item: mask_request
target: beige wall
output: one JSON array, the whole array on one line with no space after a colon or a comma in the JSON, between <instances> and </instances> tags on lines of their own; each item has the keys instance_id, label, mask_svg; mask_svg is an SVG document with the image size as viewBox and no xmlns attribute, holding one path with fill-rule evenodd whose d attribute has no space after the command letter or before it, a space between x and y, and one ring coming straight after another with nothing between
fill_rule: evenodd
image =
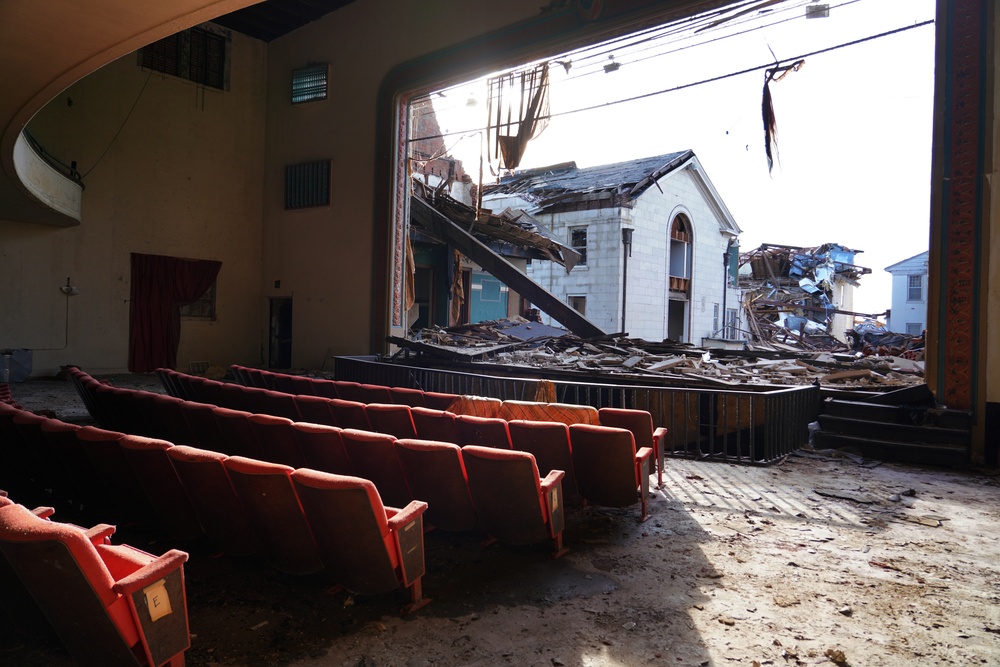
<instances>
[{"instance_id":1,"label":"beige wall","mask_svg":"<svg viewBox=\"0 0 1000 667\"><path fill-rule=\"evenodd\" d=\"M233 32L231 48L231 90L219 91L138 68L135 53L112 63L63 92L34 118L28 128L47 150L65 162L75 160L85 180L82 221L78 227L56 228L0 221L0 348L23 347L34 349L34 375L45 375L70 362L93 372L122 371L127 366L131 252L222 260L218 281L217 318L214 322L184 321L177 365L183 369L191 359L215 364L256 363L260 357L260 275L266 46ZM58 289L69 277L81 293L68 299ZM68 304L68 341L64 336Z\"/></svg>"},{"instance_id":2,"label":"beige wall","mask_svg":"<svg viewBox=\"0 0 1000 667\"><path fill-rule=\"evenodd\" d=\"M537 14L539 3L517 0L505 4L502 12L484 11L478 3L444 0L429 5L411 0L360 0L268 45L268 122L266 170L263 292L265 296L293 296L293 366L320 368L328 350L335 354L368 354L372 308L384 306L373 302L371 290L376 118L376 98L384 76L398 64ZM319 159L332 159L332 207L284 212L283 208L283 166ZM319 62L330 63L330 92L327 100L292 106L289 100L292 69ZM281 289L274 288L274 280L281 280Z\"/></svg>"}]
</instances>

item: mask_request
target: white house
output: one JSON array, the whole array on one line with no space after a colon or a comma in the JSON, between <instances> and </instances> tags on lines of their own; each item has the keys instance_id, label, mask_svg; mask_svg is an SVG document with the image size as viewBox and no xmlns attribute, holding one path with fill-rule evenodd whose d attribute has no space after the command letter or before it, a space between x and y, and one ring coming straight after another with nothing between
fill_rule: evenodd
<instances>
[{"instance_id":1,"label":"white house","mask_svg":"<svg viewBox=\"0 0 1000 667\"><path fill-rule=\"evenodd\" d=\"M885 268L886 271L892 274L892 288L891 309L886 328L894 332L918 335L927 328L928 251L926 251Z\"/></svg>"},{"instance_id":2,"label":"white house","mask_svg":"<svg viewBox=\"0 0 1000 667\"><path fill-rule=\"evenodd\" d=\"M517 172L484 191L483 206L496 211L506 208L524 209L562 241L585 256L570 272L551 262L535 261L528 265L528 275L607 332L627 332L630 336L652 340L670 339L701 344L704 339L737 338L740 307L736 273L738 261L737 237L741 231L692 150L581 169L572 163Z\"/></svg>"}]
</instances>

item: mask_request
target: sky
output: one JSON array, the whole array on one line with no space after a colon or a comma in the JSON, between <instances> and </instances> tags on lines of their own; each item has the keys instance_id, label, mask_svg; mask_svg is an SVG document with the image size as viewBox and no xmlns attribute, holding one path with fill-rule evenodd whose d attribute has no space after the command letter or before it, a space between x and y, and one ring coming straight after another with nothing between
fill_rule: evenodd
<instances>
[{"instance_id":1,"label":"sky","mask_svg":"<svg viewBox=\"0 0 1000 667\"><path fill-rule=\"evenodd\" d=\"M573 63L569 70L551 66L550 123L525 151L521 169L574 161L584 167L692 149L742 230L740 245L744 251L769 243L811 247L833 242L860 251L855 263L872 269L855 292L854 311L879 314L891 306L891 277L884 268L928 249L934 53L934 25L926 25L805 58L804 66L770 85L777 128L777 155L772 171L768 172L761 115L763 69L698 85L702 81L774 63L788 64L805 54L934 19L934 0L829 0L829 18L805 19L806 0L791 0L764 13L751 13L684 39L629 47L620 43L567 56ZM479 161L481 133L465 135L485 125L486 84L481 81L446 90L447 97L435 101L438 119L452 153L475 178ZM605 74L612 55L619 68Z\"/></svg>"}]
</instances>

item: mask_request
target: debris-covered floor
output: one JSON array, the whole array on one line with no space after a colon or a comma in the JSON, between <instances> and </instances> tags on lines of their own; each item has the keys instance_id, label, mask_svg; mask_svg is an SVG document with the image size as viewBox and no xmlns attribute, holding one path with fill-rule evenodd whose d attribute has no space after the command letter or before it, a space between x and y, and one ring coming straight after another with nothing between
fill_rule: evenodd
<instances>
[{"instance_id":1,"label":"debris-covered floor","mask_svg":"<svg viewBox=\"0 0 1000 667\"><path fill-rule=\"evenodd\" d=\"M649 522L637 524L635 510L572 509L565 537L570 553L558 561L547 558L548 547L482 549L475 535L427 534L425 592L434 602L411 617L397 616L403 596L349 597L328 594L321 579L282 577L259 563L217 557L194 544L187 569L192 641L189 665L284 665L353 667L627 665L1000 665L1000 483L992 474L909 467L799 451L777 466L761 467L669 460L664 489L654 492ZM85 414L67 382L33 380L14 387L14 397L30 409L49 408L65 419ZM0 629L0 664L65 665L64 655L6 627ZM132 383L155 389L153 377L132 375ZM141 546L158 553L174 546L158 540Z\"/></svg>"}]
</instances>

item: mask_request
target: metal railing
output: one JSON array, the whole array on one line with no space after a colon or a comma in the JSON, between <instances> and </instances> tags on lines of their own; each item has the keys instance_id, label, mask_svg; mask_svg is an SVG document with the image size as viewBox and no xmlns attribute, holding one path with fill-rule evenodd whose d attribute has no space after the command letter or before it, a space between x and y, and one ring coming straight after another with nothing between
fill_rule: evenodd
<instances>
[{"instance_id":1,"label":"metal railing","mask_svg":"<svg viewBox=\"0 0 1000 667\"><path fill-rule=\"evenodd\" d=\"M640 409L650 412L655 426L665 426L668 432L665 453L669 456L759 465L773 463L808 442L808 423L816 420L819 411L820 389L813 385L769 390L731 390L614 384L605 376L594 376L593 381L548 380L555 386L557 402L592 406ZM438 392L485 396L508 400L534 400L542 378L506 377L384 362L375 357L334 357L334 372L337 379L390 386L400 386Z\"/></svg>"}]
</instances>

